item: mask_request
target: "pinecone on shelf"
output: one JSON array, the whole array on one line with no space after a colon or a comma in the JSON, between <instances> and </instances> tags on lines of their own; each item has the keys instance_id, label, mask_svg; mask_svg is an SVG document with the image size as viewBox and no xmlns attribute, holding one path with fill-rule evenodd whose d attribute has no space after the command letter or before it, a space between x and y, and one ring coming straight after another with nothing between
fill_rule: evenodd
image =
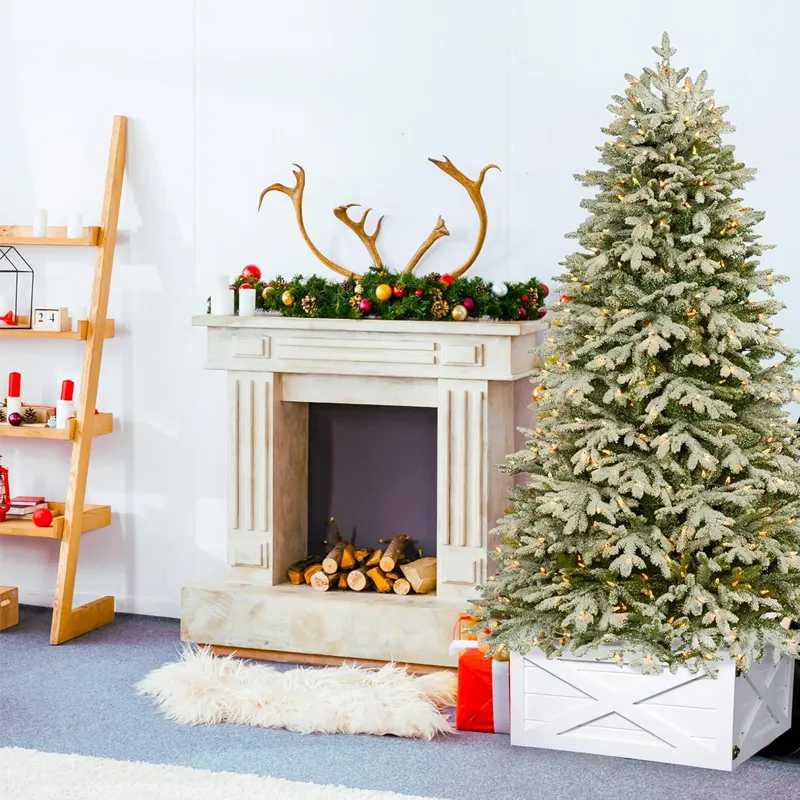
<instances>
[{"instance_id":1,"label":"pinecone on shelf","mask_svg":"<svg viewBox=\"0 0 800 800\"><path fill-rule=\"evenodd\" d=\"M318 311L318 303L316 298L310 295L306 295L301 302L302 307L306 314L313 317Z\"/></svg>"},{"instance_id":2,"label":"pinecone on shelf","mask_svg":"<svg viewBox=\"0 0 800 800\"><path fill-rule=\"evenodd\" d=\"M0 407L0 423L5 423L6 421L6 413L4 408Z\"/></svg>"},{"instance_id":3,"label":"pinecone on shelf","mask_svg":"<svg viewBox=\"0 0 800 800\"><path fill-rule=\"evenodd\" d=\"M434 298L431 308L432 315L437 318L442 318L448 315L450 311L450 308L448 303L443 297L441 290L437 289L433 289L432 294Z\"/></svg>"},{"instance_id":4,"label":"pinecone on shelf","mask_svg":"<svg viewBox=\"0 0 800 800\"><path fill-rule=\"evenodd\" d=\"M35 409L29 407L24 409L23 416L22 414L24 424L34 424L38 422L38 415Z\"/></svg>"}]
</instances>

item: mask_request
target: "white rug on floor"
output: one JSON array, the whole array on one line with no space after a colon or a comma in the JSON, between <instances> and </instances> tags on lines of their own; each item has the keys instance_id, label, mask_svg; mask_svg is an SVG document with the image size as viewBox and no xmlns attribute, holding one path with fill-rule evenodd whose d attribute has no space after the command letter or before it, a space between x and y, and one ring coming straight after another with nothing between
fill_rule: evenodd
<instances>
[{"instance_id":1,"label":"white rug on floor","mask_svg":"<svg viewBox=\"0 0 800 800\"><path fill-rule=\"evenodd\" d=\"M439 734L453 732L452 724L440 709L455 704L456 676L451 672L439 672L416 677L393 665L374 670L348 666L320 669L301 668L279 671L267 665L245 662L229 657L215 657L207 649L187 648L179 661L154 670L137 686L140 692L152 697L168 719L185 724L239 723L268 728L282 728L303 733L338 733L392 735L403 737L430 739Z\"/></svg>"},{"instance_id":2,"label":"white rug on floor","mask_svg":"<svg viewBox=\"0 0 800 800\"><path fill-rule=\"evenodd\" d=\"M434 800L381 791L353 789L344 787L297 782L273 778L222 772L212 772L187 768L73 755L54 754L16 748L0 748L0 798L11 800Z\"/></svg>"}]
</instances>

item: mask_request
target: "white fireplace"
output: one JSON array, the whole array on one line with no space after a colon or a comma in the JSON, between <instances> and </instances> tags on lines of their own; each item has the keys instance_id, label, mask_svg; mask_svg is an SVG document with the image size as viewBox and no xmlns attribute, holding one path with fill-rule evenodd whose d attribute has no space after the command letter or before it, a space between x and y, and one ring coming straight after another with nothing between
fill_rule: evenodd
<instances>
[{"instance_id":1,"label":"white fireplace","mask_svg":"<svg viewBox=\"0 0 800 800\"><path fill-rule=\"evenodd\" d=\"M478 584L486 581L489 532L502 514L513 479L493 469L521 444L515 429L529 425L531 353L544 322L404 322L284 318L273 315L248 317L196 316L193 324L208 327L208 368L227 370L229 391L228 570L182 590L182 636L184 641L272 653L453 666L447 649L455 623ZM414 406L437 409L437 593L405 596L339 591L322 593L286 582L287 567L308 554L308 466L308 403Z\"/></svg>"}]
</instances>

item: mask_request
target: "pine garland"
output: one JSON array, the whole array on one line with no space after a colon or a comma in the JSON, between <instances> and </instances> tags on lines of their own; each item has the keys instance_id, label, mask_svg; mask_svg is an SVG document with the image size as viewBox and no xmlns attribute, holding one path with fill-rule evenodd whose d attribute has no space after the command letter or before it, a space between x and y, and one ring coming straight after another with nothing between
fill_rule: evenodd
<instances>
[{"instance_id":1,"label":"pine garland","mask_svg":"<svg viewBox=\"0 0 800 800\"><path fill-rule=\"evenodd\" d=\"M435 273L419 276L409 273L396 273L385 268L372 266L359 282L351 278L338 283L318 276L306 278L299 275L287 280L281 276L265 281L239 277L231 286L237 290L244 283L250 283L257 290L256 307L265 312L277 312L286 317L307 317L337 319L356 319L365 317L388 320L452 321L453 310L459 305L466 309L469 318L512 321L541 319L546 313L544 302L549 293L548 287L535 279L524 282L501 284L500 293L505 296L497 297L494 284L478 277L454 277ZM387 299L379 299L386 286L391 294Z\"/></svg>"}]
</instances>

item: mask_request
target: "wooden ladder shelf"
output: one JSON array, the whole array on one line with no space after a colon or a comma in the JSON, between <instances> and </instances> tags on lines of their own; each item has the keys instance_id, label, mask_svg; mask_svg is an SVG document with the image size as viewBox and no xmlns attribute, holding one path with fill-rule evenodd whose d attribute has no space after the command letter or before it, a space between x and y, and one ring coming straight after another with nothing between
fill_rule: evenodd
<instances>
[{"instance_id":1,"label":"wooden ladder shelf","mask_svg":"<svg viewBox=\"0 0 800 800\"><path fill-rule=\"evenodd\" d=\"M110 507L84 504L93 436L111 432L113 424L111 414L95 414L104 340L114 335L114 324L107 315L122 188L126 159L127 117L115 115L113 126L100 228L86 228L83 239L67 239L63 228L48 228L47 237L32 239L30 229L20 226L0 226L0 244L94 246L97 250L88 320L80 322L77 332L51 333L17 329L0 331L0 337L67 338L85 341L85 352L76 417L65 431L29 425L19 428L3 427L0 435L73 440L66 503L49 503L55 515L51 527L38 528L28 521L11 520L0 524L0 535L35 536L61 541L50 641L55 646L111 622L114 618L114 597L106 596L79 607L73 608L75 581L82 533L110 525Z\"/></svg>"}]
</instances>

